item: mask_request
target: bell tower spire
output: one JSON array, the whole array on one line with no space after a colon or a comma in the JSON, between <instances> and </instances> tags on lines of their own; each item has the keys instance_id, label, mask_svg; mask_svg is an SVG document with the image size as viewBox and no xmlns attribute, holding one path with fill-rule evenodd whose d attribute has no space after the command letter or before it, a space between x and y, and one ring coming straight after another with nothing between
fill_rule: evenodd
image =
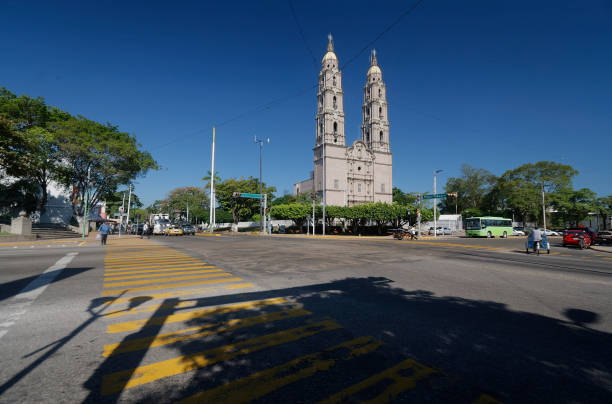
<instances>
[{"instance_id":1,"label":"bell tower spire","mask_svg":"<svg viewBox=\"0 0 612 404\"><path fill-rule=\"evenodd\" d=\"M370 58L370 66L366 75L366 83L364 87L364 100L362 108L362 139L372 151L390 152L388 111L388 106L386 98L386 86L382 79L382 71L378 65L376 50L373 49Z\"/></svg>"},{"instance_id":2,"label":"bell tower spire","mask_svg":"<svg viewBox=\"0 0 612 404\"><path fill-rule=\"evenodd\" d=\"M333 38L330 32L328 36L327 50L321 61L322 66L319 75L319 83L317 97L316 132L316 146L326 143L344 146L345 144L344 122L345 116L343 106L342 73L339 68L338 58L334 50Z\"/></svg>"}]
</instances>

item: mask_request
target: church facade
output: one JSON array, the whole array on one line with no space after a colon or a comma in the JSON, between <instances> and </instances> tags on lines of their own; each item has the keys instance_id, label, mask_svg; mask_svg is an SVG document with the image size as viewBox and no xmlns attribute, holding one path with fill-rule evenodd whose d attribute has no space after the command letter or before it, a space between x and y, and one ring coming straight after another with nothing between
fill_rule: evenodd
<instances>
[{"instance_id":1,"label":"church facade","mask_svg":"<svg viewBox=\"0 0 612 404\"><path fill-rule=\"evenodd\" d=\"M349 146L346 145L345 124L345 116L343 102L342 74L330 34L326 52L323 57L318 86L314 157L314 169L309 179L294 184L294 194L315 191L320 197L324 197L327 205L350 206L368 202L392 202L392 155L390 147L388 109L386 94L386 86L382 79L382 71L378 64L376 52L372 52L363 93L361 136Z\"/></svg>"}]
</instances>

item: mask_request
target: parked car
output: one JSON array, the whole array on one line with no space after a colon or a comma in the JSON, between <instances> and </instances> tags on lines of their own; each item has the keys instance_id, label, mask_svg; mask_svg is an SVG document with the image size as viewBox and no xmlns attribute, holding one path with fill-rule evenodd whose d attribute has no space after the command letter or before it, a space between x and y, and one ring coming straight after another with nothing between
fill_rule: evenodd
<instances>
[{"instance_id":1,"label":"parked car","mask_svg":"<svg viewBox=\"0 0 612 404\"><path fill-rule=\"evenodd\" d=\"M577 231L585 231L590 236L591 242L594 245L599 243L598 239L597 234L592 228L584 226L578 226L576 227L570 227L565 229L564 234L568 233L567 232L576 230Z\"/></svg>"},{"instance_id":2,"label":"parked car","mask_svg":"<svg viewBox=\"0 0 612 404\"><path fill-rule=\"evenodd\" d=\"M562 245L564 246L575 245L579 247L580 249L587 248L592 244L592 239L589 233L583 229L571 229L565 231L563 238Z\"/></svg>"},{"instance_id":3,"label":"parked car","mask_svg":"<svg viewBox=\"0 0 612 404\"><path fill-rule=\"evenodd\" d=\"M612 231L599 231L597 234L597 239L599 244L603 244L604 243L608 244L612 243Z\"/></svg>"},{"instance_id":4,"label":"parked car","mask_svg":"<svg viewBox=\"0 0 612 404\"><path fill-rule=\"evenodd\" d=\"M167 227L165 235L170 236L177 236L181 235L182 236L184 234L182 228L178 225L174 224Z\"/></svg>"},{"instance_id":5,"label":"parked car","mask_svg":"<svg viewBox=\"0 0 612 404\"><path fill-rule=\"evenodd\" d=\"M436 235L450 235L452 234L452 230L450 228L438 226L436 229ZM433 227L430 227L429 230L429 235L433 235L434 233Z\"/></svg>"},{"instance_id":6,"label":"parked car","mask_svg":"<svg viewBox=\"0 0 612 404\"><path fill-rule=\"evenodd\" d=\"M182 229L184 234L187 235L195 235L196 231L195 227L192 225L188 223L184 223L180 225Z\"/></svg>"},{"instance_id":7,"label":"parked car","mask_svg":"<svg viewBox=\"0 0 612 404\"><path fill-rule=\"evenodd\" d=\"M513 228L512 233L513 236L525 236L525 232L521 229L519 228Z\"/></svg>"},{"instance_id":8,"label":"parked car","mask_svg":"<svg viewBox=\"0 0 612 404\"><path fill-rule=\"evenodd\" d=\"M560 233L557 232L550 229L545 229L547 230L541 229L539 229L541 232L547 236L560 236Z\"/></svg>"}]
</instances>

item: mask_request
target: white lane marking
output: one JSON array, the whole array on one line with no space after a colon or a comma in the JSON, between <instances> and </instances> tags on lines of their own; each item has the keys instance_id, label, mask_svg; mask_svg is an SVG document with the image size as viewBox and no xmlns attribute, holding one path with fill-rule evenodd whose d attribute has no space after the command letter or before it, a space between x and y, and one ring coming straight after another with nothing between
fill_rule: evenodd
<instances>
[{"instance_id":1,"label":"white lane marking","mask_svg":"<svg viewBox=\"0 0 612 404\"><path fill-rule=\"evenodd\" d=\"M73 259L79 253L73 252L67 254L47 269L40 275L23 288L19 293L8 300L8 302L0 307L0 328L5 328L0 330L0 340L7 332L7 328L11 326L18 320L20 316L26 313L28 306L33 303L46 288Z\"/></svg>"}]
</instances>

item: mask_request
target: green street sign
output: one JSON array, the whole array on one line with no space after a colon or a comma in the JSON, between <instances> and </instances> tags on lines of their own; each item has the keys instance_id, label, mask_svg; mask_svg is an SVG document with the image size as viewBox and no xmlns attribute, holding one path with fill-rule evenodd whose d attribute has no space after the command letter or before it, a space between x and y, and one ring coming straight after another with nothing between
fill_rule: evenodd
<instances>
[{"instance_id":1,"label":"green street sign","mask_svg":"<svg viewBox=\"0 0 612 404\"><path fill-rule=\"evenodd\" d=\"M444 193L440 193L442 194L431 194L425 195L424 194L423 199L441 199L446 198L447 195Z\"/></svg>"},{"instance_id":2,"label":"green street sign","mask_svg":"<svg viewBox=\"0 0 612 404\"><path fill-rule=\"evenodd\" d=\"M235 197L251 198L260 199L262 198L262 194L244 193L234 192L233 195Z\"/></svg>"}]
</instances>

